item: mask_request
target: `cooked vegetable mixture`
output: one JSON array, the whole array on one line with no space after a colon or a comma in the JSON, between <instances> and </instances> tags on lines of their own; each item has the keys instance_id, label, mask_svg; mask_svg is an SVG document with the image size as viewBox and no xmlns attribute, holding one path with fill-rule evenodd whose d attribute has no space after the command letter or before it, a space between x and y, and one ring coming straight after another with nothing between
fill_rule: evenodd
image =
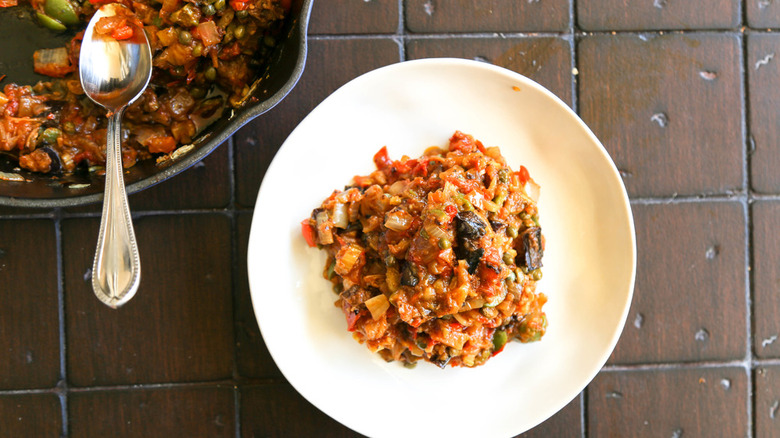
<instances>
[{"instance_id":1,"label":"cooked vegetable mixture","mask_svg":"<svg viewBox=\"0 0 780 438\"><path fill-rule=\"evenodd\" d=\"M396 360L410 365L421 359L445 366L479 366L501 351L509 340L538 341L545 333L547 321L542 308L548 298L535 290L541 275L544 240L538 218L537 201L539 188L522 165L518 171L511 171L497 147L486 147L471 136L455 131L446 150L431 146L419 159L390 160L385 146L373 157L377 170L366 176L356 176L352 185L334 192L302 222L302 233L308 244L328 251L328 260L324 274L333 284L338 297L335 303L345 314L348 329L356 339L388 361Z\"/></svg>"},{"instance_id":2,"label":"cooked vegetable mixture","mask_svg":"<svg viewBox=\"0 0 780 438\"><path fill-rule=\"evenodd\" d=\"M276 41L282 22L290 7L290 0L122 0L142 22L152 45L154 71L150 86L126 111L123 118L123 166L130 167L139 160L154 157L166 157L180 146L190 143L197 134L221 115L225 105L238 106L245 98ZM73 172L79 166L93 170L105 164L106 113L84 94L78 78L78 60L83 32L79 32L68 47L37 50L33 59L35 71L53 79L33 85L6 84L0 93L0 152L18 159L20 167L36 172ZM96 9L109 0L29 0L40 24L52 31L62 31L74 26L84 27ZM132 30L119 20L100 20L96 30L121 40L132 36ZM0 0L0 7L17 6L17 0Z\"/></svg>"}]
</instances>

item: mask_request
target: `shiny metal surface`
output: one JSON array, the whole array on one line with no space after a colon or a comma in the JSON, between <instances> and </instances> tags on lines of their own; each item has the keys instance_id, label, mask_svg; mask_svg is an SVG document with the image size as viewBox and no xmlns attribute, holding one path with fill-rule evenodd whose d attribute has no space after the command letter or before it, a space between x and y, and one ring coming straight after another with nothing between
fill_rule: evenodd
<instances>
[{"instance_id":1,"label":"shiny metal surface","mask_svg":"<svg viewBox=\"0 0 780 438\"><path fill-rule=\"evenodd\" d=\"M106 161L106 180L100 229L92 273L92 286L97 297L110 307L117 308L131 299L137 291L140 282L141 266L125 188L121 155L120 129L122 113L127 106L139 97L148 84L152 73L152 57L150 45L142 28L128 21L134 32L133 38L120 41L95 34L94 27L101 18L129 12L119 11L126 8L119 4L107 4L100 8L92 18L85 32L80 53L79 71L82 85L86 94L94 101L107 109L109 118L107 130Z\"/></svg>"}]
</instances>

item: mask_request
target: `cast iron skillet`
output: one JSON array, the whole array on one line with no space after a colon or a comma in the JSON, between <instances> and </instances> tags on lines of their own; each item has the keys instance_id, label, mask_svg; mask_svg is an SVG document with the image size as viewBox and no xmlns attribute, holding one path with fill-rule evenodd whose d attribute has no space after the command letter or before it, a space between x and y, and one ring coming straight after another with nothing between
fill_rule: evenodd
<instances>
[{"instance_id":1,"label":"cast iron skillet","mask_svg":"<svg viewBox=\"0 0 780 438\"><path fill-rule=\"evenodd\" d=\"M242 126L275 106L292 90L303 72L307 49L307 29L313 0L293 0L291 14L285 25L281 41L277 45L266 70L260 77L253 95L256 99L235 110L227 109L221 118L209 127L194 140L192 148L170 160L160 163L150 160L141 161L124 173L128 193L138 192L175 175L202 160ZM103 195L104 177L85 172L67 176L43 175L21 170L13 160L0 154L0 171L19 175L28 181L23 182L0 180L0 205L27 207L59 207L81 205L100 201ZM0 75L6 75L5 81L0 82L0 88L8 83L32 84L47 78L36 74L32 70L32 54L37 49L65 46L76 32L56 34L34 24L29 11L22 7L0 8L0 71Z\"/></svg>"}]
</instances>

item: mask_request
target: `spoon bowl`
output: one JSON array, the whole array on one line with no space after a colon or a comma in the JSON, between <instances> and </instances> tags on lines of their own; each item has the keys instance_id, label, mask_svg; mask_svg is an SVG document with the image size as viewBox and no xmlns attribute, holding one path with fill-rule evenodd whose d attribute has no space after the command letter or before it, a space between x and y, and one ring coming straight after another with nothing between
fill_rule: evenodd
<instances>
[{"instance_id":1,"label":"spoon bowl","mask_svg":"<svg viewBox=\"0 0 780 438\"><path fill-rule=\"evenodd\" d=\"M140 260L124 183L121 149L121 117L125 109L142 94L151 79L152 71L152 58L151 47L141 24L128 8L120 4L112 3L102 6L92 17L84 33L80 52L79 71L82 87L89 98L106 109L109 117L107 129L105 188L100 229L92 273L92 286L97 297L104 303L113 308L121 306L134 296L140 283Z\"/></svg>"}]
</instances>

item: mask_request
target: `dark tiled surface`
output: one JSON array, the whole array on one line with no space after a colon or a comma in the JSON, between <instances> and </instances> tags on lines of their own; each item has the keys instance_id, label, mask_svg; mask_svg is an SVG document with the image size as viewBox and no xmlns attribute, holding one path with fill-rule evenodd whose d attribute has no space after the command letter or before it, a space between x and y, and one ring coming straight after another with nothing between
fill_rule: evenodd
<instances>
[{"instance_id":1,"label":"dark tiled surface","mask_svg":"<svg viewBox=\"0 0 780 438\"><path fill-rule=\"evenodd\" d=\"M777 103L780 99L780 69L778 65L780 60L780 34L771 34L753 34L748 37L747 67L748 75L748 84L751 90L762 90L750 94L748 103L750 112L751 152L752 188L758 192L765 193L780 193L780 175L776 170L780 164L780 126L776 122L777 118L773 116L777 109Z\"/></svg>"},{"instance_id":2,"label":"dark tiled surface","mask_svg":"<svg viewBox=\"0 0 780 438\"><path fill-rule=\"evenodd\" d=\"M635 205L633 210L637 232L638 266L634 299L623 334L611 358L610 363L642 363L740 359L746 356L745 254L745 212L742 204L737 202L693 202L669 204ZM657 263L655 260L685 260L685 263Z\"/></svg>"},{"instance_id":3,"label":"dark tiled surface","mask_svg":"<svg viewBox=\"0 0 780 438\"><path fill-rule=\"evenodd\" d=\"M641 437L663 436L668 437L700 436L705 437L746 437L750 432L747 419L749 382L744 369L738 367L692 368L665 370L644 370L621 372L601 372L588 387L588 436Z\"/></svg>"},{"instance_id":4,"label":"dark tiled surface","mask_svg":"<svg viewBox=\"0 0 780 438\"><path fill-rule=\"evenodd\" d=\"M753 348L757 356L764 358L771 357L780 357L780 317L780 301L777 296L780 289L780 267L777 262L780 257L780 241L776 237L778 228L780 224L780 203L776 201L759 201L752 206L753 216L753 259L754 305L755 335L753 341Z\"/></svg>"},{"instance_id":5,"label":"dark tiled surface","mask_svg":"<svg viewBox=\"0 0 780 438\"><path fill-rule=\"evenodd\" d=\"M532 1L494 0L404 0L407 30L414 33L465 32L519 32L542 31L566 31L570 24L569 1L565 0Z\"/></svg>"},{"instance_id":6,"label":"dark tiled surface","mask_svg":"<svg viewBox=\"0 0 780 438\"><path fill-rule=\"evenodd\" d=\"M601 35L580 39L578 49L579 65L580 114L610 152L632 197L695 195L701 193L728 193L741 187L743 180L743 157L744 153L742 104L741 39L738 35L707 34Z\"/></svg>"},{"instance_id":7,"label":"dark tiled surface","mask_svg":"<svg viewBox=\"0 0 780 438\"><path fill-rule=\"evenodd\" d=\"M780 9L776 0L709 0L704 2L596 0L487 1L463 0L317 0L312 16L310 50L305 73L295 90L277 107L240 130L231 141L185 173L131 197L143 266L141 293L118 312L102 307L93 297L87 280L95 245L100 206L48 210L0 208L0 402L0 436L231 436L357 436L309 404L288 385L265 348L254 317L247 279L246 250L257 189L275 153L295 126L332 91L365 71L407 59L448 56L482 60L510 68L542 83L582 115L612 156L632 198L639 254L636 290L623 335L607 365L590 386L556 415L522 436L532 437L691 436L778 436L780 412L780 310L777 230L780 226L780 131L777 124Z\"/></svg>"},{"instance_id":8,"label":"dark tiled surface","mask_svg":"<svg viewBox=\"0 0 780 438\"><path fill-rule=\"evenodd\" d=\"M681 29L737 29L741 23L741 2L737 0L701 0L693 2L684 2L669 0L636 1L626 0L577 0L578 24L582 29L591 31ZM749 0L748 3L760 3L760 1Z\"/></svg>"}]
</instances>

